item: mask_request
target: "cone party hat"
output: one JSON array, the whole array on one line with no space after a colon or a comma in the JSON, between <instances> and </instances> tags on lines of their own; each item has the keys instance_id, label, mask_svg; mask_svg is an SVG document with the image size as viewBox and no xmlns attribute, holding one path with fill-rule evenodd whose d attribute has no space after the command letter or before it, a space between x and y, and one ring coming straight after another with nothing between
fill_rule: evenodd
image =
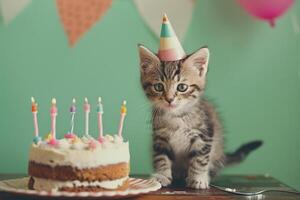
<instances>
[{"instance_id":1,"label":"cone party hat","mask_svg":"<svg viewBox=\"0 0 300 200\"><path fill-rule=\"evenodd\" d=\"M168 19L166 14L164 14L163 19L161 30L160 43L159 49L158 52L158 57L163 61L174 61L179 60L185 57L185 53L173 29L171 24Z\"/></svg>"}]
</instances>

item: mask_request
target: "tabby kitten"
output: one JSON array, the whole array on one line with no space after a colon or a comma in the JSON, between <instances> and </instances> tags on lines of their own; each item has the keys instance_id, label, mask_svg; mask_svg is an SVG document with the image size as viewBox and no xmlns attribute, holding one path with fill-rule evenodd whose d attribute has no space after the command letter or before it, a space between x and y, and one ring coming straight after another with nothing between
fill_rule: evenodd
<instances>
[{"instance_id":1,"label":"tabby kitten","mask_svg":"<svg viewBox=\"0 0 300 200\"><path fill-rule=\"evenodd\" d=\"M208 48L204 47L180 60L176 61L161 61L158 56L142 45L139 45L141 83L145 93L152 104L153 110L152 117L153 139L153 164L155 172L152 176L164 186L168 186L175 180L185 180L187 187L198 189L204 189L209 188L210 179L218 172L223 165L241 161L248 153L261 145L261 141L257 141L244 145L231 155L225 155L223 149L223 139L222 128L216 112L213 107L207 100L203 98L203 94L205 87L205 78L208 70L209 52Z\"/></svg>"}]
</instances>

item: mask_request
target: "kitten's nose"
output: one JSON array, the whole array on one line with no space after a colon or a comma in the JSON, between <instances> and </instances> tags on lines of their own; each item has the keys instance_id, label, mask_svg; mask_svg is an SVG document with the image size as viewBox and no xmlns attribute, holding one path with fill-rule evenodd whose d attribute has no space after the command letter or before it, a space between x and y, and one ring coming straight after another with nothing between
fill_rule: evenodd
<instances>
[{"instance_id":1,"label":"kitten's nose","mask_svg":"<svg viewBox=\"0 0 300 200\"><path fill-rule=\"evenodd\" d=\"M165 98L165 99L170 105L174 100L174 98Z\"/></svg>"}]
</instances>

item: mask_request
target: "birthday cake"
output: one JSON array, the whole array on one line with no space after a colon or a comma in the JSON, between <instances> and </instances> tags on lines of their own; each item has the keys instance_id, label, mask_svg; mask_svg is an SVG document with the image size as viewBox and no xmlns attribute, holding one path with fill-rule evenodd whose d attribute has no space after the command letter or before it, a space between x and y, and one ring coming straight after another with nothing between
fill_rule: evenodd
<instances>
[{"instance_id":1,"label":"birthday cake","mask_svg":"<svg viewBox=\"0 0 300 200\"><path fill-rule=\"evenodd\" d=\"M30 151L28 172L31 177L29 184L29 188L34 190L45 191L57 190L62 191L90 191L113 190L120 190L124 189L128 186L129 166L129 147L128 142L123 142L123 140L117 136L113 137L106 135L102 143L92 139L83 138L65 139L66 138L58 140L58 144L54 147L46 142L41 142L38 144L32 144Z\"/></svg>"},{"instance_id":2,"label":"birthday cake","mask_svg":"<svg viewBox=\"0 0 300 200\"><path fill-rule=\"evenodd\" d=\"M42 141L36 132L33 144L30 148L28 171L30 178L28 185L29 189L52 192L57 191L77 192L90 191L94 192L112 190L124 190L128 188L130 165L129 143L123 141L121 134L100 136L97 140L88 134L86 134L81 138L72 133L67 133L63 139L56 139L54 133L56 128L52 127L52 132ZM36 114L36 108L31 110ZM57 112L50 112L53 114ZM51 124L56 124L52 122Z\"/></svg>"}]
</instances>

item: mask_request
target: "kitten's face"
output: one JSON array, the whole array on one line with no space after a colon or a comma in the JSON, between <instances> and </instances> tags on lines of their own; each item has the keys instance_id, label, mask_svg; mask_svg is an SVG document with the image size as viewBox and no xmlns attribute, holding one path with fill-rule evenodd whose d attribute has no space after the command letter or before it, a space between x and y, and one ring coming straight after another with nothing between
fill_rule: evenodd
<instances>
[{"instance_id":1,"label":"kitten's face","mask_svg":"<svg viewBox=\"0 0 300 200\"><path fill-rule=\"evenodd\" d=\"M178 61L160 61L158 57L145 47L139 46L141 72L141 83L146 95L153 105L153 106L173 112L179 111L195 104L199 99L202 96L205 85L205 77L207 70L208 59L209 53L207 48L203 48L188 57Z\"/></svg>"}]
</instances>

